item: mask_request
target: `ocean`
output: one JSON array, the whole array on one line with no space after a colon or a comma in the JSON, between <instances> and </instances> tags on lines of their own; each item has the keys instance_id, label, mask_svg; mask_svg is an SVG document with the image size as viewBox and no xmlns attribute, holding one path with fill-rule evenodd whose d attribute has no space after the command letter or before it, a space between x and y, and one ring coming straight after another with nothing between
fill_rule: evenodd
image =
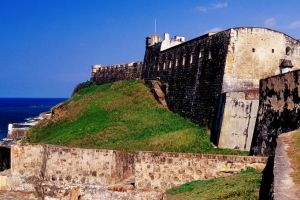
<instances>
[{"instance_id":1,"label":"ocean","mask_svg":"<svg viewBox=\"0 0 300 200\"><path fill-rule=\"evenodd\" d=\"M59 103L65 100L67 100L63 98L0 98L0 139L6 137L8 129L8 124L11 123L16 123L23 122L32 117L36 117L37 116L41 113L49 110L54 106Z\"/></svg>"}]
</instances>

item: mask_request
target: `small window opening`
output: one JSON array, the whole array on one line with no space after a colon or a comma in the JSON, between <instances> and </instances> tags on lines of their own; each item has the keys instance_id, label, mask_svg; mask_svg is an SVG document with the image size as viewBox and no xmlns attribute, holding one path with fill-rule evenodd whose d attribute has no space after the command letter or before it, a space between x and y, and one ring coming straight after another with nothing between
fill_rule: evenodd
<instances>
[{"instance_id":1,"label":"small window opening","mask_svg":"<svg viewBox=\"0 0 300 200\"><path fill-rule=\"evenodd\" d=\"M209 51L208 59L212 59L211 51Z\"/></svg>"},{"instance_id":2,"label":"small window opening","mask_svg":"<svg viewBox=\"0 0 300 200\"><path fill-rule=\"evenodd\" d=\"M175 64L176 68L178 65L178 59L176 59Z\"/></svg>"},{"instance_id":3,"label":"small window opening","mask_svg":"<svg viewBox=\"0 0 300 200\"><path fill-rule=\"evenodd\" d=\"M276 50L272 49L272 53L276 52L274 51Z\"/></svg>"},{"instance_id":4,"label":"small window opening","mask_svg":"<svg viewBox=\"0 0 300 200\"><path fill-rule=\"evenodd\" d=\"M157 64L156 69L156 71L159 71L159 64Z\"/></svg>"},{"instance_id":5,"label":"small window opening","mask_svg":"<svg viewBox=\"0 0 300 200\"><path fill-rule=\"evenodd\" d=\"M286 55L289 56L291 55L292 51L293 50L289 47L287 47L286 50Z\"/></svg>"},{"instance_id":6,"label":"small window opening","mask_svg":"<svg viewBox=\"0 0 300 200\"><path fill-rule=\"evenodd\" d=\"M190 60L190 64L194 63L193 62L193 55L191 53Z\"/></svg>"},{"instance_id":7,"label":"small window opening","mask_svg":"<svg viewBox=\"0 0 300 200\"><path fill-rule=\"evenodd\" d=\"M171 69L172 65L172 61L170 61L169 64L169 69Z\"/></svg>"},{"instance_id":8,"label":"small window opening","mask_svg":"<svg viewBox=\"0 0 300 200\"><path fill-rule=\"evenodd\" d=\"M204 55L204 50L200 50L199 54L199 58L202 58Z\"/></svg>"},{"instance_id":9,"label":"small window opening","mask_svg":"<svg viewBox=\"0 0 300 200\"><path fill-rule=\"evenodd\" d=\"M252 52L255 52L255 48L252 48Z\"/></svg>"},{"instance_id":10,"label":"small window opening","mask_svg":"<svg viewBox=\"0 0 300 200\"><path fill-rule=\"evenodd\" d=\"M163 65L163 70L166 70L166 62L164 62Z\"/></svg>"},{"instance_id":11,"label":"small window opening","mask_svg":"<svg viewBox=\"0 0 300 200\"><path fill-rule=\"evenodd\" d=\"M185 63L185 56L183 56L182 63L183 66Z\"/></svg>"}]
</instances>

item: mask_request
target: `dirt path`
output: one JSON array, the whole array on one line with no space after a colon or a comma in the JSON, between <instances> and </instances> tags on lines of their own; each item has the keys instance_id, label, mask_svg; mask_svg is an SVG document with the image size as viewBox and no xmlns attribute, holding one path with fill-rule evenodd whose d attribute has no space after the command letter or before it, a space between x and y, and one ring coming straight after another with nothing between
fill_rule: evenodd
<instances>
[{"instance_id":1,"label":"dirt path","mask_svg":"<svg viewBox=\"0 0 300 200\"><path fill-rule=\"evenodd\" d=\"M291 154L286 152L288 152L289 145L288 141L293 137L290 135L294 133L292 132L290 133L286 133L279 136L277 140L277 144L275 156L274 171L274 199L277 200L299 200L299 195L298 197L296 196L300 194L300 188L294 183L293 179L290 174L293 171L290 160Z\"/></svg>"}]
</instances>

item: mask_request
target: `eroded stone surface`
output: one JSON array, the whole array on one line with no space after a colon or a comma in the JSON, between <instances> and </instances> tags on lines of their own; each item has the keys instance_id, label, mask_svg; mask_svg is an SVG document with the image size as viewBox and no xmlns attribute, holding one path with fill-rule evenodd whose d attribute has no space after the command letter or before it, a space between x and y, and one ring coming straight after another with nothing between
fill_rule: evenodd
<instances>
[{"instance_id":1,"label":"eroded stone surface","mask_svg":"<svg viewBox=\"0 0 300 200\"><path fill-rule=\"evenodd\" d=\"M298 129L300 126L300 117L299 113L300 105L300 77L300 69L295 71L289 72L281 75L275 76L261 80L260 97L259 104L259 108L256 125L253 138L254 138L252 145L252 151L254 154L267 155L274 156L276 145L276 139L278 135L284 133Z\"/></svg>"},{"instance_id":2,"label":"eroded stone surface","mask_svg":"<svg viewBox=\"0 0 300 200\"><path fill-rule=\"evenodd\" d=\"M230 175L248 167L252 167L261 170L265 167L266 158L262 157L233 156L225 155L212 155L180 153L147 152L127 153L110 150L69 148L52 145L12 145L12 163L11 170L0 173L0 187L4 190L34 192L40 197L44 197L49 199L59 199L63 200L76 199L106 199L146 199L161 200L165 190L194 180L215 178Z\"/></svg>"},{"instance_id":3,"label":"eroded stone surface","mask_svg":"<svg viewBox=\"0 0 300 200\"><path fill-rule=\"evenodd\" d=\"M239 172L243 169L251 167L262 171L265 166L266 158L262 157L245 157L241 156L219 155L191 154L175 153L139 152L136 157L135 172L135 184L138 189L148 188L153 189L160 189L164 190L172 188L194 180L202 180L226 176Z\"/></svg>"},{"instance_id":4,"label":"eroded stone surface","mask_svg":"<svg viewBox=\"0 0 300 200\"><path fill-rule=\"evenodd\" d=\"M224 148L236 149L249 151L251 146L252 138L255 125L258 107L259 103L258 96L258 90L251 90L253 91L233 92L227 93L226 96L224 109L218 146Z\"/></svg>"},{"instance_id":5,"label":"eroded stone surface","mask_svg":"<svg viewBox=\"0 0 300 200\"><path fill-rule=\"evenodd\" d=\"M0 199L3 200L37 200L38 198L33 195L35 194L31 193L19 192L3 191L0 191Z\"/></svg>"}]
</instances>

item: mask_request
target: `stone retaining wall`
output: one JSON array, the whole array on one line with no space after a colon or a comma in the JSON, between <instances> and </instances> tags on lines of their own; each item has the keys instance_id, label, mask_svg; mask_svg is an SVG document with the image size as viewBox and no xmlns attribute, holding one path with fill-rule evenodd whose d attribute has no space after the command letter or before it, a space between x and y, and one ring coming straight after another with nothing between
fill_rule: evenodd
<instances>
[{"instance_id":1,"label":"stone retaining wall","mask_svg":"<svg viewBox=\"0 0 300 200\"><path fill-rule=\"evenodd\" d=\"M0 177L1 183L0 187L7 190L36 192L40 197L50 197L54 199L70 199L80 197L85 199L162 199L165 190L194 180L215 178L230 175L248 167L252 167L261 170L265 167L266 158L260 157L251 157L220 155L213 155L178 153L148 152L127 153L112 150L94 149L86 149L62 147L53 145L22 145L18 144L11 147L11 172L4 171Z\"/></svg>"},{"instance_id":2,"label":"stone retaining wall","mask_svg":"<svg viewBox=\"0 0 300 200\"><path fill-rule=\"evenodd\" d=\"M46 181L51 181L57 184L66 184L70 183L75 184L85 184L108 185L117 183L133 175L133 155L112 150L94 149L86 149L62 147L51 145L13 145L11 149L11 154L12 158L11 165L11 172L13 176L18 176L35 177L39 176Z\"/></svg>"},{"instance_id":3,"label":"stone retaining wall","mask_svg":"<svg viewBox=\"0 0 300 200\"><path fill-rule=\"evenodd\" d=\"M265 165L266 158L262 157L248 157L240 156L220 155L198 154L176 153L168 153L146 152L140 152L136 155L135 168L135 182L138 189L146 188L166 190L194 180L202 180L226 176L239 172L243 169L250 167L262 170Z\"/></svg>"}]
</instances>

